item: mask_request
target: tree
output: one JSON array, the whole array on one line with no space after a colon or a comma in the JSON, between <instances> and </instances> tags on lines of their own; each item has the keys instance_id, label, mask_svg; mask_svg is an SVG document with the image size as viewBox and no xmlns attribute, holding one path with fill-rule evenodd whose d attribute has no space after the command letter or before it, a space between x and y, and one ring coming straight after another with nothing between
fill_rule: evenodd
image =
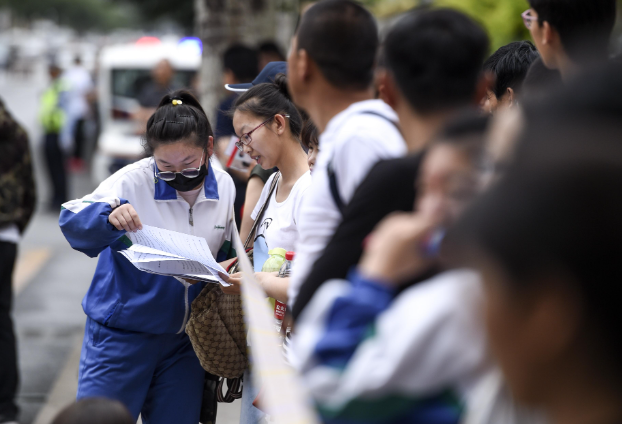
<instances>
[{"instance_id":1,"label":"tree","mask_svg":"<svg viewBox=\"0 0 622 424\"><path fill-rule=\"evenodd\" d=\"M529 38L529 33L522 22L521 13L530 8L526 0L364 0L365 4L371 8L375 15L382 19L391 17L423 4L427 4L436 7L449 7L462 11L482 24L486 29L491 39L491 47L495 49L512 41Z\"/></svg>"},{"instance_id":2,"label":"tree","mask_svg":"<svg viewBox=\"0 0 622 424\"><path fill-rule=\"evenodd\" d=\"M295 18L298 13L298 0L195 0L195 17L196 31L203 44L203 59L201 69L201 100L208 116L214 116L222 91L222 77L223 71L222 56L227 47L234 43L244 43L252 46L265 39L275 39L288 42L294 30Z\"/></svg>"},{"instance_id":3,"label":"tree","mask_svg":"<svg viewBox=\"0 0 622 424\"><path fill-rule=\"evenodd\" d=\"M192 35L194 26L194 0L179 0L175 1L167 0L112 0L119 4L130 4L138 9L143 27L153 27L155 23L165 21L174 22L187 35Z\"/></svg>"},{"instance_id":4,"label":"tree","mask_svg":"<svg viewBox=\"0 0 622 424\"><path fill-rule=\"evenodd\" d=\"M521 18L521 14L530 7L526 0L505 0L501 1L495 0L437 0L433 3L437 6L450 7L462 11L481 23L487 30L491 40L491 47L495 50L499 47L513 41L518 40L529 39L530 35Z\"/></svg>"},{"instance_id":5,"label":"tree","mask_svg":"<svg viewBox=\"0 0 622 424\"><path fill-rule=\"evenodd\" d=\"M122 26L128 26L132 23L133 15L120 5L111 6L107 1L103 0L0 0L0 8L5 7L9 9L16 18L26 20L41 18L53 19L57 24L73 28L79 32L84 32L90 30L108 30Z\"/></svg>"}]
</instances>

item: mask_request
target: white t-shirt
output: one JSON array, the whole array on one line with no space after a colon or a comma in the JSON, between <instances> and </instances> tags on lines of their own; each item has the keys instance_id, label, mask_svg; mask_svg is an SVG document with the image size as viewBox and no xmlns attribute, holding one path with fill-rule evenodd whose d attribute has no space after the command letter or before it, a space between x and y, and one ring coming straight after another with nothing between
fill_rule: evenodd
<instances>
[{"instance_id":1,"label":"white t-shirt","mask_svg":"<svg viewBox=\"0 0 622 424\"><path fill-rule=\"evenodd\" d=\"M349 202L358 186L366 176L374 164L381 160L404 156L407 151L405 141L394 123L399 122L394 110L381 100L367 100L355 103L332 118L319 138L319 151L313 174L313 184L303 202L303 210L296 251L296 258L293 265L288 295L290 305L294 304L300 288L316 260L321 254L343 218L331 195L327 166L330 161L337 180L338 191L345 205Z\"/></svg>"},{"instance_id":2,"label":"white t-shirt","mask_svg":"<svg viewBox=\"0 0 622 424\"><path fill-rule=\"evenodd\" d=\"M16 244L20 242L21 236L18 228L16 224L12 223L5 226L0 227L0 241L10 242Z\"/></svg>"},{"instance_id":3,"label":"white t-shirt","mask_svg":"<svg viewBox=\"0 0 622 424\"><path fill-rule=\"evenodd\" d=\"M286 200L280 203L276 201L276 196L281 184L280 179L262 216L256 232L256 237L263 235L270 250L276 248L282 248L288 251L294 251L298 235L298 231L297 227L300 220L301 203L304 195L311 184L311 172L307 172L296 181L290 193ZM255 208L250 217L255 220L269 193L272 182L276 174L273 174L265 184L260 197Z\"/></svg>"}]
</instances>

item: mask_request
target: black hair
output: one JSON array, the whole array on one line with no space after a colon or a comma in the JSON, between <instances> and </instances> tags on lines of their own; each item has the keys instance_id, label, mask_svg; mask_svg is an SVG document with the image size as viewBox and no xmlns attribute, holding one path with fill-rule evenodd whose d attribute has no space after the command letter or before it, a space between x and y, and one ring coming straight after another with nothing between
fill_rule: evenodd
<instances>
[{"instance_id":1,"label":"black hair","mask_svg":"<svg viewBox=\"0 0 622 424\"><path fill-rule=\"evenodd\" d=\"M559 125L566 129L570 124L575 125L582 124L592 132L596 131L600 128L609 128L612 124L608 122L620 122L619 118L622 114L622 98L619 94L622 90L622 63L608 62L605 66L585 72L573 79L571 83L564 85L560 84L559 88L551 92L548 98L531 100L527 101L523 109L526 119L532 127L541 121L552 122L559 120ZM602 121L602 125L593 125L594 121ZM557 134L563 128L557 128ZM546 145L553 141L549 140ZM553 136L553 140L558 138Z\"/></svg>"},{"instance_id":2,"label":"black hair","mask_svg":"<svg viewBox=\"0 0 622 424\"><path fill-rule=\"evenodd\" d=\"M152 155L154 150L158 145L175 143L183 139L191 139L194 145L205 148L207 147L209 137L214 135L210 123L203 109L198 101L188 90L178 90L163 97L154 113L148 120L143 145L147 154ZM181 104L174 105L172 101L181 101Z\"/></svg>"},{"instance_id":3,"label":"black hair","mask_svg":"<svg viewBox=\"0 0 622 424\"><path fill-rule=\"evenodd\" d=\"M532 63L539 57L539 53L533 44L528 41L519 41L510 43L500 48L488 58L484 64L483 69L494 74L496 78L496 82L492 88L497 99L501 98L506 92L508 88L512 88L515 93L519 93L522 87L522 84Z\"/></svg>"},{"instance_id":4,"label":"black hair","mask_svg":"<svg viewBox=\"0 0 622 424\"><path fill-rule=\"evenodd\" d=\"M320 70L325 79L334 86L342 89L353 90L367 89L373 81L375 56L378 45L378 30L374 19L370 12L357 2L349 0L325 0L314 4L303 16L297 34L298 49L304 49Z\"/></svg>"},{"instance_id":5,"label":"black hair","mask_svg":"<svg viewBox=\"0 0 622 424\"><path fill-rule=\"evenodd\" d=\"M606 365L616 364L617 378L622 377L622 371L616 361L622 353L622 338L619 330L622 314L619 305L622 293L619 283L622 279L622 269L620 265L622 230L622 197L617 194L622 183L622 163L610 164L579 160L561 165L551 164L545 169L518 168L499 182L464 215L457 229L470 234L461 241L464 249L478 248L499 263L510 279L511 288L519 293L530 291L538 278L554 271L569 277L564 280L572 291L578 291L584 305L586 318L593 321L591 327L603 332L602 344L609 347L611 358L617 358Z\"/></svg>"},{"instance_id":6,"label":"black hair","mask_svg":"<svg viewBox=\"0 0 622 424\"><path fill-rule=\"evenodd\" d=\"M544 97L546 94L562 87L563 84L560 72L557 70L547 68L544 64L541 57L537 57L531 65L523 81L522 88L522 94L523 98L535 98Z\"/></svg>"},{"instance_id":7,"label":"black hair","mask_svg":"<svg viewBox=\"0 0 622 424\"><path fill-rule=\"evenodd\" d=\"M384 43L384 53L385 65L395 79L398 87L415 111L422 114L441 111L463 106L473 101L485 56L489 47L488 37L482 27L462 13L448 9L416 9L409 12L395 24L388 34Z\"/></svg>"},{"instance_id":8,"label":"black hair","mask_svg":"<svg viewBox=\"0 0 622 424\"><path fill-rule=\"evenodd\" d=\"M277 114L289 115L288 121L290 130L293 136L299 140L302 128L302 117L292 101L287 88L287 77L283 74L277 74L274 83L264 83L256 85L238 97L230 113L232 114L236 111L249 112L258 117L265 119L273 117Z\"/></svg>"},{"instance_id":9,"label":"black hair","mask_svg":"<svg viewBox=\"0 0 622 424\"><path fill-rule=\"evenodd\" d=\"M307 150L312 147L315 146L316 149L319 144L319 137L318 130L314 123L308 118L304 123L301 134L301 141L303 145Z\"/></svg>"},{"instance_id":10,"label":"black hair","mask_svg":"<svg viewBox=\"0 0 622 424\"><path fill-rule=\"evenodd\" d=\"M85 398L74 403L62 410L55 418L52 424L82 424L86 423L93 424L134 424L133 418L125 406L119 401L103 398Z\"/></svg>"},{"instance_id":11,"label":"black hair","mask_svg":"<svg viewBox=\"0 0 622 424\"><path fill-rule=\"evenodd\" d=\"M259 73L258 64L258 56L255 50L240 44L230 46L224 53L223 58L223 68L226 70L231 70L236 79L241 83L247 83L252 81Z\"/></svg>"},{"instance_id":12,"label":"black hair","mask_svg":"<svg viewBox=\"0 0 622 424\"><path fill-rule=\"evenodd\" d=\"M531 7L538 15L538 21L539 25L546 21L559 33L562 44L568 56L574 61L582 63L598 58L602 60L606 60L609 43L609 39L615 23L616 15L616 0L528 0Z\"/></svg>"},{"instance_id":13,"label":"black hair","mask_svg":"<svg viewBox=\"0 0 622 424\"><path fill-rule=\"evenodd\" d=\"M565 88L536 106L527 104L526 108L537 107L532 111L526 110L527 124L513 161L505 175L464 214L446 239L458 262L469 262L470 251L480 251L498 263L507 275L512 289L519 293L528 291L541 281L537 278L553 273L562 277L569 290L576 292L583 305L589 331L599 338L598 347L609 355L607 369L617 380L618 387L622 387L622 369L618 360L622 352L622 333L618 330L622 318L622 310L619 306L622 295L620 258L622 254L622 197L618 194L622 182L622 121L618 118L622 112L622 101L618 94L622 88L622 78L619 67L611 67L606 70L584 75Z\"/></svg>"},{"instance_id":14,"label":"black hair","mask_svg":"<svg viewBox=\"0 0 622 424\"><path fill-rule=\"evenodd\" d=\"M277 44L273 41L268 40L263 42L259 44L258 49L259 54L264 53L271 53L276 55L280 57L280 61L284 61L286 60L284 55L282 51Z\"/></svg>"}]
</instances>

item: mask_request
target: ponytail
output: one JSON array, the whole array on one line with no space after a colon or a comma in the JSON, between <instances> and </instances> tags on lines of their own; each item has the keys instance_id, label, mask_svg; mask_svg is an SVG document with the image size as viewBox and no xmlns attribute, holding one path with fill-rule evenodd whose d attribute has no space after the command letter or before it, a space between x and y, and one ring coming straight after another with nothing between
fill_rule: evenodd
<instances>
[{"instance_id":1,"label":"ponytail","mask_svg":"<svg viewBox=\"0 0 622 424\"><path fill-rule=\"evenodd\" d=\"M256 85L238 97L232 109L231 113L232 115L235 111L248 112L264 120L279 114L284 115L290 115L288 120L291 133L296 139L300 139L302 128L302 119L301 115L292 101L287 86L287 77L283 74L278 74L273 83L264 83Z\"/></svg>"},{"instance_id":2,"label":"ponytail","mask_svg":"<svg viewBox=\"0 0 622 424\"><path fill-rule=\"evenodd\" d=\"M153 150L160 145L174 143L184 139L191 139L196 146L206 148L210 136L213 136L212 128L204 111L197 99L188 90L178 90L163 97L154 113L148 120L143 146L148 155L153 154Z\"/></svg>"}]
</instances>

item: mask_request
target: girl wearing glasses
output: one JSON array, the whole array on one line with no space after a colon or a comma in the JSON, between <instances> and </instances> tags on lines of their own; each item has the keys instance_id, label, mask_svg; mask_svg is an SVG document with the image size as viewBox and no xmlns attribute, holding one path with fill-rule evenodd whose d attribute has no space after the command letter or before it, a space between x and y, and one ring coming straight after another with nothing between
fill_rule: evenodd
<instances>
[{"instance_id":1,"label":"girl wearing glasses","mask_svg":"<svg viewBox=\"0 0 622 424\"><path fill-rule=\"evenodd\" d=\"M195 424L199 421L204 373L184 331L192 303L206 283L182 284L174 278L141 272L118 252L125 244L119 239L127 232L140 230L143 224L193 235L205 238L214 257L221 262L232 256L231 241L235 226L233 219L234 186L229 174L212 167L209 160L213 150L213 136L210 124L198 101L187 91L178 91L164 97L147 124L144 144L149 157L123 168L103 182L93 193L83 198L65 203L60 218L61 229L73 248L99 260L93 281L82 303L87 319L80 366L78 398L103 397L121 400L137 420L140 413L144 423L182 423Z\"/></svg>"},{"instance_id":2,"label":"girl wearing glasses","mask_svg":"<svg viewBox=\"0 0 622 424\"><path fill-rule=\"evenodd\" d=\"M233 107L233 123L236 133L239 137L238 146L255 159L264 170L276 167L280 170L271 176L266 183L251 216L253 221L260 219L255 233L254 254L255 269L260 271L269 250L279 248L293 252L298 235L297 229L303 197L312 182L306 155L301 145L300 138L303 124L301 116L289 97L285 75L278 74L274 83L258 84L240 96ZM245 385L242 398L242 407L240 423L247 424L259 422L264 414L252 405L257 392L251 383L250 373L246 371L244 379ZM256 276L267 295L286 304L289 278L278 278L275 273L256 272ZM227 277L232 286L222 289L226 293L239 294L241 279L236 275ZM278 178L275 188L270 195L274 179ZM262 215L258 216L259 210L266 204Z\"/></svg>"},{"instance_id":3,"label":"girl wearing glasses","mask_svg":"<svg viewBox=\"0 0 622 424\"><path fill-rule=\"evenodd\" d=\"M242 149L254 159L264 169L278 168L279 172L269 178L251 216L252 220L261 219L255 234L255 258L262 258L256 253L277 248L293 251L298 234L297 228L302 199L311 182L311 177L306 155L301 145L300 138L303 124L301 116L289 97L285 75L279 74L274 83L264 83L255 86L240 96L233 107L233 123L235 131L239 135L238 148ZM265 273L257 273L258 280L268 295L285 303L287 299L287 289L288 279L279 278L274 275ZM240 279L230 278L233 285L222 289L229 293L240 293ZM272 195L268 198L275 177L278 181ZM256 216L265 202L266 206L261 217ZM262 263L255 263L256 270L261 269Z\"/></svg>"}]
</instances>

